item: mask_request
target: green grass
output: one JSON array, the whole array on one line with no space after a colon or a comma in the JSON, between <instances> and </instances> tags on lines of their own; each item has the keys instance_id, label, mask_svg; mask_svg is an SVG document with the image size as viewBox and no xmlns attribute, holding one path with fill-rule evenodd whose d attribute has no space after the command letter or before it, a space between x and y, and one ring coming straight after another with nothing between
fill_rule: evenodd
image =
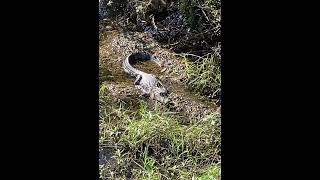
<instances>
[{"instance_id":1,"label":"green grass","mask_svg":"<svg viewBox=\"0 0 320 180\"><path fill-rule=\"evenodd\" d=\"M161 109L157 108L151 110L145 102L141 101L136 111L128 110L123 103L112 103L105 84L102 84L100 90L100 137L99 142L101 147L112 147L116 161L116 166L112 168L105 166L100 166L100 178L104 179L108 174L114 179L118 178L123 179L127 177L131 177L135 179L148 179L152 180L161 179L184 179L213 177L219 177L220 172L210 167L217 167L220 160L220 146L221 142L220 133L220 129L221 123L219 114L212 114L189 125L183 125L173 116L169 113ZM208 168L207 172L202 171Z\"/></svg>"},{"instance_id":2,"label":"green grass","mask_svg":"<svg viewBox=\"0 0 320 180\"><path fill-rule=\"evenodd\" d=\"M220 166L215 165L210 167L206 170L208 171L206 172L197 179L199 180L216 180L221 179L221 170Z\"/></svg>"},{"instance_id":3,"label":"green grass","mask_svg":"<svg viewBox=\"0 0 320 180\"><path fill-rule=\"evenodd\" d=\"M185 57L184 64L185 62L185 68L184 75L185 83L192 89L200 94L205 95L211 97L219 97L221 93L221 61L218 52L214 52L201 57L197 56L193 56L197 59L193 62L187 59L187 55L183 56Z\"/></svg>"}]
</instances>

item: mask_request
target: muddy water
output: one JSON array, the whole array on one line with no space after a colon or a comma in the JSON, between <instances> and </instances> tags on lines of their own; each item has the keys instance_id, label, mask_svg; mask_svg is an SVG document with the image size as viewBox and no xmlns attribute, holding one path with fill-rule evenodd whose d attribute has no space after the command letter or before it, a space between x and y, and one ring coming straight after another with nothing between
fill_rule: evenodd
<instances>
[{"instance_id":1,"label":"muddy water","mask_svg":"<svg viewBox=\"0 0 320 180\"><path fill-rule=\"evenodd\" d=\"M130 83L131 81L122 69L121 64L119 64L117 60L118 56L113 50L112 47L112 39L120 33L116 31L111 31L109 32L105 32L101 35L103 36L99 43L99 77L100 83L107 81L122 83Z\"/></svg>"},{"instance_id":2,"label":"muddy water","mask_svg":"<svg viewBox=\"0 0 320 180\"><path fill-rule=\"evenodd\" d=\"M133 64L133 67L147 73L153 74L159 76L161 75L161 70L159 66L155 63L151 61L140 61L135 64Z\"/></svg>"}]
</instances>

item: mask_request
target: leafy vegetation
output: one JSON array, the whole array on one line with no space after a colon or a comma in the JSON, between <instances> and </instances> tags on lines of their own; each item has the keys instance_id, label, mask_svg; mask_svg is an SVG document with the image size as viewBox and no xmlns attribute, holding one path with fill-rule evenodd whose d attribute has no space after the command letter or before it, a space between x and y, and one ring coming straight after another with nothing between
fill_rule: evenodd
<instances>
[{"instance_id":1,"label":"leafy vegetation","mask_svg":"<svg viewBox=\"0 0 320 180\"><path fill-rule=\"evenodd\" d=\"M188 55L183 55L184 59L185 66L184 77L185 83L192 89L196 92L200 93L201 95L205 95L211 98L219 98L221 93L221 66L220 49L216 49L216 51L212 53L209 53L201 57L197 56L191 54L192 58L197 60L193 61L188 60Z\"/></svg>"}]
</instances>

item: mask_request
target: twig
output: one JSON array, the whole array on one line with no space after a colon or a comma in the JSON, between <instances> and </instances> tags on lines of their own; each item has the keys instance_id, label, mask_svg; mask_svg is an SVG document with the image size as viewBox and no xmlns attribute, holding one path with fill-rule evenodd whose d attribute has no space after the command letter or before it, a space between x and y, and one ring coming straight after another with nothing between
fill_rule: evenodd
<instances>
[{"instance_id":1,"label":"twig","mask_svg":"<svg viewBox=\"0 0 320 180\"><path fill-rule=\"evenodd\" d=\"M199 1L197 1L198 5L197 7L200 8L206 19L210 24L210 21L208 17L203 9L204 8L200 5Z\"/></svg>"},{"instance_id":2,"label":"twig","mask_svg":"<svg viewBox=\"0 0 320 180\"><path fill-rule=\"evenodd\" d=\"M139 164L133 160L132 161L142 169L146 171L146 169Z\"/></svg>"},{"instance_id":3,"label":"twig","mask_svg":"<svg viewBox=\"0 0 320 180\"><path fill-rule=\"evenodd\" d=\"M151 22L154 29L155 30L156 30L157 32L158 28L155 23L154 16L155 15L150 15L151 19Z\"/></svg>"},{"instance_id":4,"label":"twig","mask_svg":"<svg viewBox=\"0 0 320 180\"><path fill-rule=\"evenodd\" d=\"M187 53L183 53L179 54L174 54L176 55L184 57L187 56L192 56L202 59L203 57L193 54Z\"/></svg>"}]
</instances>

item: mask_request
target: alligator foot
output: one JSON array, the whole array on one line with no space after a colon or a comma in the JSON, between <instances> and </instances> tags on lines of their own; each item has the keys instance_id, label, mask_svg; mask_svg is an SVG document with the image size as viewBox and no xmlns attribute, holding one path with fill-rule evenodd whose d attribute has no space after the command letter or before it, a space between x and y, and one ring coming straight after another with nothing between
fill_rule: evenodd
<instances>
[{"instance_id":1,"label":"alligator foot","mask_svg":"<svg viewBox=\"0 0 320 180\"><path fill-rule=\"evenodd\" d=\"M142 78L143 77L139 74L138 74L135 81L134 80L134 85L139 85Z\"/></svg>"}]
</instances>

